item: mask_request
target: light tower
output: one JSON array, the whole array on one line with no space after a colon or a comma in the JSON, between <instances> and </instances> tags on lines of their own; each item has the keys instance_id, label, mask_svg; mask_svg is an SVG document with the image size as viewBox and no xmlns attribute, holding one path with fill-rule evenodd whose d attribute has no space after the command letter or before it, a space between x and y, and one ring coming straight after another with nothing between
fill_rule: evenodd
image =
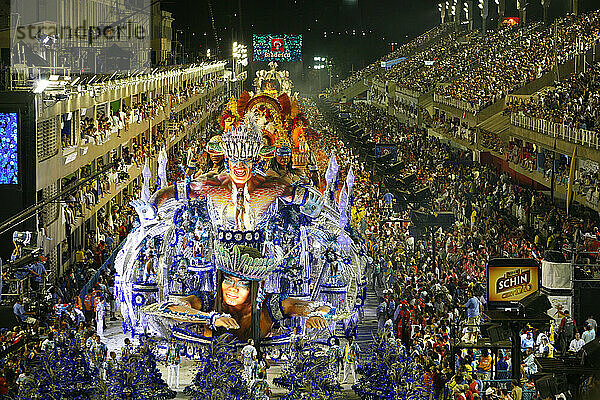
<instances>
[{"instance_id":1,"label":"light tower","mask_svg":"<svg viewBox=\"0 0 600 400\"><path fill-rule=\"evenodd\" d=\"M478 6L480 10L482 21L482 36L486 36L487 19L489 10L488 3L489 5L489 0L478 0Z\"/></svg>"},{"instance_id":2,"label":"light tower","mask_svg":"<svg viewBox=\"0 0 600 400\"><path fill-rule=\"evenodd\" d=\"M443 2L438 4L438 9L440 13L441 22L442 26L445 22L446 12L447 5L447 2Z\"/></svg>"},{"instance_id":3,"label":"light tower","mask_svg":"<svg viewBox=\"0 0 600 400\"><path fill-rule=\"evenodd\" d=\"M502 26L504 14L505 14L506 7L505 4L505 0L495 0L496 4L498 8L498 28L500 28Z\"/></svg>"},{"instance_id":4,"label":"light tower","mask_svg":"<svg viewBox=\"0 0 600 400\"><path fill-rule=\"evenodd\" d=\"M520 19L519 22L523 27L526 23L526 7L527 5L526 0L517 0L517 8L519 11L519 15Z\"/></svg>"},{"instance_id":5,"label":"light tower","mask_svg":"<svg viewBox=\"0 0 600 400\"><path fill-rule=\"evenodd\" d=\"M454 0L454 1L451 8L451 14L453 17L453 21L455 25L455 30L458 31L458 27L460 19L460 13L458 9L458 0Z\"/></svg>"},{"instance_id":6,"label":"light tower","mask_svg":"<svg viewBox=\"0 0 600 400\"><path fill-rule=\"evenodd\" d=\"M468 0L463 3L463 10L465 14L465 19L468 23L469 32L470 31L472 31L473 27L473 19L472 4L472 0Z\"/></svg>"},{"instance_id":7,"label":"light tower","mask_svg":"<svg viewBox=\"0 0 600 400\"><path fill-rule=\"evenodd\" d=\"M543 19L545 24L547 25L548 23L548 13L551 0L541 0L541 4L543 8Z\"/></svg>"}]
</instances>

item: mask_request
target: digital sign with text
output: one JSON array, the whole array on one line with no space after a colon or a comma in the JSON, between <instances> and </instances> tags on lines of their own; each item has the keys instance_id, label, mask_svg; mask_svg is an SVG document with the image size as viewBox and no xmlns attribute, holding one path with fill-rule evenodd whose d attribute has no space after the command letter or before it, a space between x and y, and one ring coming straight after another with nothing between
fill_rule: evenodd
<instances>
[{"instance_id":1,"label":"digital sign with text","mask_svg":"<svg viewBox=\"0 0 600 400\"><path fill-rule=\"evenodd\" d=\"M488 302L511 302L518 301L538 291L539 287L539 266L523 264L524 265L488 265Z\"/></svg>"},{"instance_id":2,"label":"digital sign with text","mask_svg":"<svg viewBox=\"0 0 600 400\"><path fill-rule=\"evenodd\" d=\"M253 34L253 61L269 62L273 61L278 62L293 62L302 61L302 35L298 34L284 34L280 35L270 34Z\"/></svg>"}]
</instances>

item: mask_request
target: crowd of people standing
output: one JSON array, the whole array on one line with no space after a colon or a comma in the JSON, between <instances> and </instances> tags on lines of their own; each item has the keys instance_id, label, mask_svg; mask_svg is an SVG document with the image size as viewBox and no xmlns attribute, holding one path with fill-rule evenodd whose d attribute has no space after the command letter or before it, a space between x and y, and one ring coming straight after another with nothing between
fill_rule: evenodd
<instances>
[{"instance_id":1,"label":"crowd of people standing","mask_svg":"<svg viewBox=\"0 0 600 400\"><path fill-rule=\"evenodd\" d=\"M479 398L493 398L491 394L501 396L503 390L511 393L512 387L491 389L485 394L483 380L510 377L511 355L504 351L493 353L475 347L458 353L456 360L451 350L457 342L476 344L480 334L473 326L479 322L480 308L484 308L485 268L488 260L495 257L518 257L542 259L545 249L562 250L564 246L574 246L581 250L591 250L600 237L596 236L598 220L569 217L541 194L514 182L508 175L498 173L494 168L473 163L468 154L452 148L415 127L401 124L377 107L362 103L345 109L376 143L397 143L398 158L403 160L405 167L400 176L417 175L417 187L427 185L432 193L430 203L417 205L417 210L453 211L457 223L434 232L435 246L430 240L411 237L405 223L396 221L406 221L409 217L382 178L361 163L357 154L346 147L340 138L332 141L342 169L352 167L356 177L352 224L366 237L371 259L372 283L380 298L377 314L379 333L391 332L404 346L417 352L431 377L431 389L437 398L459 398L467 392L475 392L472 383L478 381ZM525 342L522 366L523 381L514 383L514 392L535 390L531 377L535 371L534 356L554 351L564 353L578 350L584 341L577 335L584 335L588 341L595 335L594 320L590 316L584 330L557 327L553 334L532 329L522 330ZM324 122L317 128L335 137L335 129ZM582 241L582 235L594 236L592 241Z\"/></svg>"}]
</instances>

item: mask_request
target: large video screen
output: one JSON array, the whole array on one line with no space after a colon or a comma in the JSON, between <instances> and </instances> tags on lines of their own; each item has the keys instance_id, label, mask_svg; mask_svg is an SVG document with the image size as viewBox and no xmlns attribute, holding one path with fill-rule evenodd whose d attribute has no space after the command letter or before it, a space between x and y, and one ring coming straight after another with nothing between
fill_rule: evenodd
<instances>
[{"instance_id":1,"label":"large video screen","mask_svg":"<svg viewBox=\"0 0 600 400\"><path fill-rule=\"evenodd\" d=\"M538 265L534 260L526 259L493 259L488 263L487 272L487 299L489 303L500 302L516 302L538 291L540 278Z\"/></svg>"},{"instance_id":2,"label":"large video screen","mask_svg":"<svg viewBox=\"0 0 600 400\"><path fill-rule=\"evenodd\" d=\"M302 34L284 34L280 35L270 34L253 34L253 61L269 62L273 61L280 62L293 62L302 61Z\"/></svg>"},{"instance_id":3,"label":"large video screen","mask_svg":"<svg viewBox=\"0 0 600 400\"><path fill-rule=\"evenodd\" d=\"M18 165L18 130L17 113L0 113L0 183L5 185L18 184L18 174L19 170Z\"/></svg>"}]
</instances>

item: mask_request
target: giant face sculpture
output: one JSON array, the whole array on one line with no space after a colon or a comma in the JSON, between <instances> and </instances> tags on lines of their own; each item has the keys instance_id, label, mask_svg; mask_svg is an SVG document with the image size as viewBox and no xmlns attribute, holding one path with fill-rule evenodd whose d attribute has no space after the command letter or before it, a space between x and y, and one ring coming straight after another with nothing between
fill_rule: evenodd
<instances>
[{"instance_id":1,"label":"giant face sculpture","mask_svg":"<svg viewBox=\"0 0 600 400\"><path fill-rule=\"evenodd\" d=\"M242 305L248 301L251 287L251 282L246 280L239 279L235 277L228 275L224 275L221 287L222 291L223 301L228 305L233 307Z\"/></svg>"},{"instance_id":2,"label":"giant face sculpture","mask_svg":"<svg viewBox=\"0 0 600 400\"><path fill-rule=\"evenodd\" d=\"M291 160L291 156L287 155L276 155L276 161L279 165L280 166L284 168L288 165Z\"/></svg>"},{"instance_id":3,"label":"giant face sculpture","mask_svg":"<svg viewBox=\"0 0 600 400\"><path fill-rule=\"evenodd\" d=\"M214 165L217 165L223 162L224 158L223 154L220 154L210 153L209 156Z\"/></svg>"},{"instance_id":4,"label":"giant face sculpture","mask_svg":"<svg viewBox=\"0 0 600 400\"><path fill-rule=\"evenodd\" d=\"M233 160L229 168L229 174L233 182L239 185L245 184L252 176L252 160Z\"/></svg>"}]
</instances>

